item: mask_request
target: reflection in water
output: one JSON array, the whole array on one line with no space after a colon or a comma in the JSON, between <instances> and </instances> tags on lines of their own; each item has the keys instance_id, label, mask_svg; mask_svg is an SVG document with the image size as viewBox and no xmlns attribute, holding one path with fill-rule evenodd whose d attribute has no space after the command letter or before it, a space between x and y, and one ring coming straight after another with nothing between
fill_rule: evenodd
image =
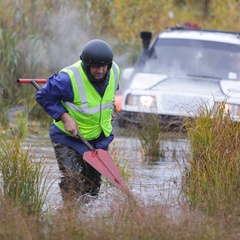
<instances>
[{"instance_id":1,"label":"reflection in water","mask_svg":"<svg viewBox=\"0 0 240 240\"><path fill-rule=\"evenodd\" d=\"M115 140L117 146L123 151L128 151L128 160L131 166L133 174L128 184L132 190L132 192L146 202L152 203L156 202L160 202L172 205L175 205L179 194L180 188L180 181L181 177L180 172L179 165L183 160L188 149L188 141L184 138L165 138L161 143L161 148L164 149L164 158L159 159L159 161L149 162L143 161L141 154L141 145L139 141L134 138L118 137Z\"/></svg>"},{"instance_id":2,"label":"reflection in water","mask_svg":"<svg viewBox=\"0 0 240 240\"><path fill-rule=\"evenodd\" d=\"M188 141L184 138L166 138L161 144L161 148L164 149L164 157L158 161L150 162L143 162L141 154L141 145L137 138L117 136L116 137L112 145L115 154L117 148L117 153L122 161L127 161L131 171L131 176L127 183L130 190L137 198L147 203L154 203L159 202L174 205L176 204L180 188L180 178L181 180L179 164L185 157L188 147ZM31 147L37 158L44 158L47 168L51 173L51 179L53 182L49 195L49 200L48 204L52 205L57 208L62 202L58 182L60 175L52 146L48 134L42 137L34 135L27 137L22 145L26 148ZM114 187L106 184L102 186L101 193L98 200L94 204L95 211L104 205L106 207L108 201L112 194L116 194L119 190Z\"/></svg>"}]
</instances>

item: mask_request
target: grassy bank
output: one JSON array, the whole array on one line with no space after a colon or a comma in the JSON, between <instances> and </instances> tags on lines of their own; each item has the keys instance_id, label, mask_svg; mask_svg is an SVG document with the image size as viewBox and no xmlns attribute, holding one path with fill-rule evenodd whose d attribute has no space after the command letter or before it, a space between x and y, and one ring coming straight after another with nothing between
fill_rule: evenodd
<instances>
[{"instance_id":1,"label":"grassy bank","mask_svg":"<svg viewBox=\"0 0 240 240\"><path fill-rule=\"evenodd\" d=\"M27 215L12 206L0 204L1 217L0 221L1 227L0 233L2 239L95 239L117 239L121 240L148 239L175 239L179 240L196 239L216 239L220 240L227 239L237 239L239 232L237 220L226 216L225 219L207 217L196 211L190 211L180 206L173 211L173 210L159 204L150 206L142 205L132 206L128 199L117 196L112 201L108 211L101 214L97 214L93 216L87 216L80 208L60 209L57 212L38 215Z\"/></svg>"}]
</instances>

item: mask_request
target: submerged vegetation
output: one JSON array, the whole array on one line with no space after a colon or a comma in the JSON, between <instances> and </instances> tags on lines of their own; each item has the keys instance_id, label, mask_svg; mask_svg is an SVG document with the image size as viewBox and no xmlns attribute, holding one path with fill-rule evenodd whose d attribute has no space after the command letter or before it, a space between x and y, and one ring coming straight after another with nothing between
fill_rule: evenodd
<instances>
[{"instance_id":1,"label":"submerged vegetation","mask_svg":"<svg viewBox=\"0 0 240 240\"><path fill-rule=\"evenodd\" d=\"M48 189L50 185L48 178L48 174L43 164L43 160L41 159L37 161L31 149L24 150L21 145L21 142L16 137L8 141L7 142L4 138L0 138L0 145L1 149L0 156L0 166L1 172L0 187L1 191L0 200L0 204L6 205L5 201L7 202L8 207L13 206L22 210L22 212L30 215L39 214L43 209L44 204L46 204L46 198L48 193Z\"/></svg>"},{"instance_id":2,"label":"submerged vegetation","mask_svg":"<svg viewBox=\"0 0 240 240\"><path fill-rule=\"evenodd\" d=\"M137 136L141 144L142 154L143 158L147 161L158 161L160 157L164 156L164 152L161 149L160 145L161 145L160 141L163 137L163 131L160 119L159 118L156 114L150 114L142 117L142 120L140 124L136 125L132 125L133 131L135 135L136 136Z\"/></svg>"}]
</instances>

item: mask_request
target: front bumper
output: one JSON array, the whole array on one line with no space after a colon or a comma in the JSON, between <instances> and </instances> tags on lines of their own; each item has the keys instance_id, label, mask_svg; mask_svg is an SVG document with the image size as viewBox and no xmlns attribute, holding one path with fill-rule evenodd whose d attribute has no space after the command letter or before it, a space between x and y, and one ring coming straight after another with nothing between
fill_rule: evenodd
<instances>
[{"instance_id":1,"label":"front bumper","mask_svg":"<svg viewBox=\"0 0 240 240\"><path fill-rule=\"evenodd\" d=\"M125 127L132 124L141 125L142 123L146 123L150 119L155 119L156 116L156 121L159 121L160 124L167 125L175 125L179 126L183 125L183 124L186 119L186 117L182 117L170 115L161 115L159 114L155 115L147 113L132 112L126 111L119 111L117 115L117 120L118 126L123 127Z\"/></svg>"}]
</instances>

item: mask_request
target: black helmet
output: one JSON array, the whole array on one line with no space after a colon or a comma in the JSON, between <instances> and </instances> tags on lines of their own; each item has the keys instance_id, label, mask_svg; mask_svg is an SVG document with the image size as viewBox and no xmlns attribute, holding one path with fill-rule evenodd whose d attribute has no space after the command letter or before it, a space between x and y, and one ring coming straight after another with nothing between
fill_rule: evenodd
<instances>
[{"instance_id":1,"label":"black helmet","mask_svg":"<svg viewBox=\"0 0 240 240\"><path fill-rule=\"evenodd\" d=\"M112 65L113 57L112 49L108 43L102 40L98 39L94 39L94 40L89 41L84 47L80 56L80 58L82 61L84 68L87 69L89 65L90 66L104 66L108 65L108 69L110 69Z\"/></svg>"}]
</instances>

